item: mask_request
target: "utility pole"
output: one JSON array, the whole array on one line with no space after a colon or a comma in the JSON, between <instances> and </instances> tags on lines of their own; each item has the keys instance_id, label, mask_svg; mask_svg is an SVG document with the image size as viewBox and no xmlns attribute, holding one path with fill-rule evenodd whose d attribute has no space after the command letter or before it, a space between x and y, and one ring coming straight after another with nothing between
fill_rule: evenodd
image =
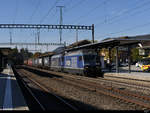
<instances>
[{"instance_id":1,"label":"utility pole","mask_svg":"<svg viewBox=\"0 0 150 113\"><path fill-rule=\"evenodd\" d=\"M57 6L60 10L60 23L58 24L62 25L63 23L62 10L64 7L65 6ZM62 40L62 29L60 27L59 31L60 37L60 44Z\"/></svg>"},{"instance_id":2,"label":"utility pole","mask_svg":"<svg viewBox=\"0 0 150 113\"><path fill-rule=\"evenodd\" d=\"M37 36L35 32L35 52L37 49Z\"/></svg>"},{"instance_id":3,"label":"utility pole","mask_svg":"<svg viewBox=\"0 0 150 113\"><path fill-rule=\"evenodd\" d=\"M78 42L78 29L76 29L76 42Z\"/></svg>"},{"instance_id":4,"label":"utility pole","mask_svg":"<svg viewBox=\"0 0 150 113\"><path fill-rule=\"evenodd\" d=\"M9 31L10 37L10 44L12 44L12 34L11 30Z\"/></svg>"},{"instance_id":5,"label":"utility pole","mask_svg":"<svg viewBox=\"0 0 150 113\"><path fill-rule=\"evenodd\" d=\"M37 42L39 45L40 37L40 29L37 29Z\"/></svg>"},{"instance_id":6,"label":"utility pole","mask_svg":"<svg viewBox=\"0 0 150 113\"><path fill-rule=\"evenodd\" d=\"M92 24L92 41L94 44L94 24Z\"/></svg>"},{"instance_id":7,"label":"utility pole","mask_svg":"<svg viewBox=\"0 0 150 113\"><path fill-rule=\"evenodd\" d=\"M78 29L76 29L76 44L78 41ZM78 45L77 44L77 46L78 46Z\"/></svg>"}]
</instances>

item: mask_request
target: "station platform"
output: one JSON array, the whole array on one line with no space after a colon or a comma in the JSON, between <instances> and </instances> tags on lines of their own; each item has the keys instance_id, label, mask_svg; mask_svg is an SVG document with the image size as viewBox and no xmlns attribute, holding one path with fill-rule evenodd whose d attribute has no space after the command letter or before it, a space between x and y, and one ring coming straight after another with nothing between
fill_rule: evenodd
<instances>
[{"instance_id":1,"label":"station platform","mask_svg":"<svg viewBox=\"0 0 150 113\"><path fill-rule=\"evenodd\" d=\"M115 70L111 72L105 72L104 77L111 76L119 77L126 78L134 79L148 81L150 82L150 72L142 72L139 67L135 67L133 64L131 67L131 71L129 74L128 69L128 67L121 67L119 71L119 73L115 73L117 72Z\"/></svg>"},{"instance_id":2,"label":"station platform","mask_svg":"<svg viewBox=\"0 0 150 113\"><path fill-rule=\"evenodd\" d=\"M0 74L0 110L29 110L24 98L24 97L18 84L13 72L11 68L7 68L9 69L3 69L5 70L1 73Z\"/></svg>"}]
</instances>

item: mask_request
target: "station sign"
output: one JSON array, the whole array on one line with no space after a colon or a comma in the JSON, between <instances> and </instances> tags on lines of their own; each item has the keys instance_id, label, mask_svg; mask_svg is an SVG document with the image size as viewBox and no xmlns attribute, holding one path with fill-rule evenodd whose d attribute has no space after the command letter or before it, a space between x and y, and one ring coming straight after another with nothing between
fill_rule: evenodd
<instances>
[{"instance_id":1,"label":"station sign","mask_svg":"<svg viewBox=\"0 0 150 113\"><path fill-rule=\"evenodd\" d=\"M124 51L128 51L128 48L126 47L119 47L118 50Z\"/></svg>"},{"instance_id":2,"label":"station sign","mask_svg":"<svg viewBox=\"0 0 150 113\"><path fill-rule=\"evenodd\" d=\"M145 50L143 49L139 49L139 55L145 55Z\"/></svg>"}]
</instances>

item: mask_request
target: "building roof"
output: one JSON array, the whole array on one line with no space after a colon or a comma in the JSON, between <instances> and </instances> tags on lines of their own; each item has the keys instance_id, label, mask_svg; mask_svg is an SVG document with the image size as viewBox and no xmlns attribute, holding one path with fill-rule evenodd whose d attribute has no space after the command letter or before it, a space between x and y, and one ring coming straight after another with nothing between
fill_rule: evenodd
<instances>
[{"instance_id":1,"label":"building roof","mask_svg":"<svg viewBox=\"0 0 150 113\"><path fill-rule=\"evenodd\" d=\"M53 52L45 52L47 53L43 53L40 57L44 57L53 55L55 53Z\"/></svg>"},{"instance_id":2,"label":"building roof","mask_svg":"<svg viewBox=\"0 0 150 113\"><path fill-rule=\"evenodd\" d=\"M53 53L57 54L62 53L65 49L65 47L60 47L56 48L54 51L53 49Z\"/></svg>"},{"instance_id":3,"label":"building roof","mask_svg":"<svg viewBox=\"0 0 150 113\"><path fill-rule=\"evenodd\" d=\"M87 44L90 44L92 42L88 40L82 40L74 43L73 43L65 48L67 48L67 49L75 47L80 46Z\"/></svg>"},{"instance_id":4,"label":"building roof","mask_svg":"<svg viewBox=\"0 0 150 113\"><path fill-rule=\"evenodd\" d=\"M4 48L0 48L0 50L2 54L7 56L10 52L11 50L11 48L6 48L2 47Z\"/></svg>"},{"instance_id":5,"label":"building roof","mask_svg":"<svg viewBox=\"0 0 150 113\"><path fill-rule=\"evenodd\" d=\"M136 36L136 39L150 39L150 34L146 35L144 35ZM145 42L141 42L142 46L145 47L150 46L150 41L143 41Z\"/></svg>"}]
</instances>

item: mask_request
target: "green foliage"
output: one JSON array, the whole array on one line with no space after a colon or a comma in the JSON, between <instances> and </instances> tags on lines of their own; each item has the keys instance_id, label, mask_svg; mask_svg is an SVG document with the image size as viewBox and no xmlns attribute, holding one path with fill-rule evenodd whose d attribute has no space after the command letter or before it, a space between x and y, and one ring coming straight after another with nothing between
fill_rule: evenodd
<instances>
[{"instance_id":1,"label":"green foliage","mask_svg":"<svg viewBox=\"0 0 150 113\"><path fill-rule=\"evenodd\" d=\"M12 49L12 50L8 56L8 59L12 61L14 65L16 65L20 64L18 65L23 64L24 60L28 59L29 58L34 54L31 53L27 51L29 50L22 48L20 51L20 53L17 48L16 48Z\"/></svg>"},{"instance_id":2,"label":"green foliage","mask_svg":"<svg viewBox=\"0 0 150 113\"><path fill-rule=\"evenodd\" d=\"M140 61L138 60L142 59L142 56L139 55L139 49L138 48L134 48L130 51L132 52L131 55L132 61L135 62Z\"/></svg>"}]
</instances>

